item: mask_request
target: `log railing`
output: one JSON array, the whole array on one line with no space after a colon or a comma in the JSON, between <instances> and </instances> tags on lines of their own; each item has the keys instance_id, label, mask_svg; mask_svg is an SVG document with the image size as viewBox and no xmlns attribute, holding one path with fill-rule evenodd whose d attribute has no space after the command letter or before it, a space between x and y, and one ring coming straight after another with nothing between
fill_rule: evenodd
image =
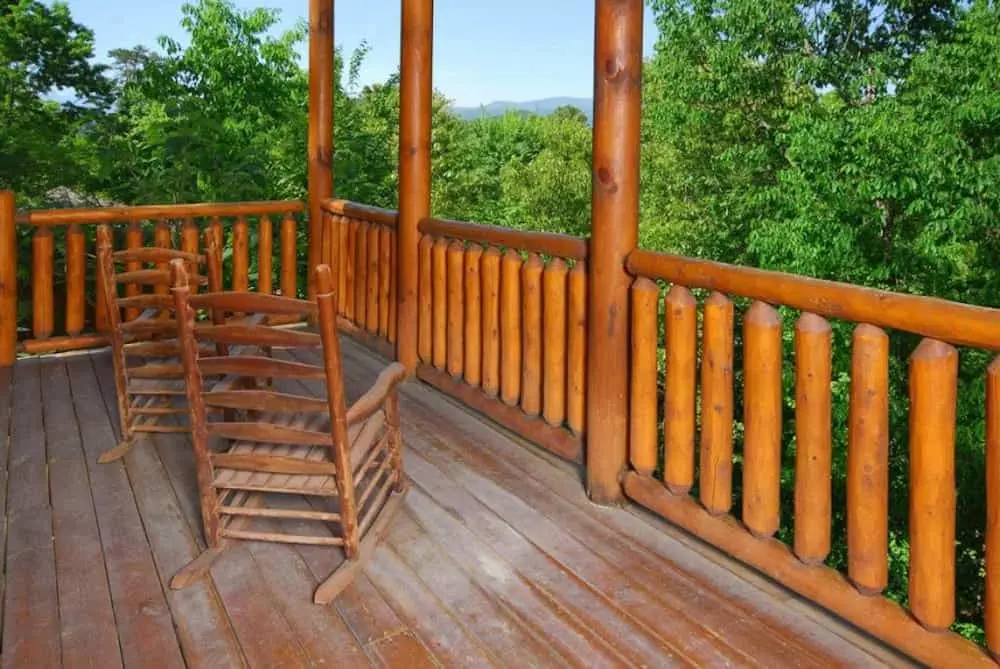
<instances>
[{"instance_id":1,"label":"log railing","mask_svg":"<svg viewBox=\"0 0 1000 669\"><path fill-rule=\"evenodd\" d=\"M626 496L918 659L934 666L996 665L986 652L948 630L955 618L956 408L960 346L1000 352L1000 311L635 249L625 263L631 275L629 441L630 466L623 479ZM582 461L586 424L588 239L426 218L419 223L417 376L524 437L568 459ZM122 246L161 245L197 250L200 226L218 229L227 260L228 288L304 294L298 250L300 201L31 212L15 218L12 198L0 199L0 347L13 353L11 319L19 298L31 301L25 336L15 347L28 354L101 345L107 316L93 299L92 228L98 222L114 223ZM390 358L397 338L397 213L328 199L323 202L322 259L336 266L341 327ZM881 596L888 583L889 497L890 339L923 337L910 356L908 389L909 589L905 607ZM985 447L987 517L984 540L986 646L994 656L1000 651L1000 357L986 370ZM846 509L833 509L833 380L834 332L851 323L849 410L846 422ZM831 552L833 518L846 515L846 575L825 565ZM782 461L792 434L783 434L786 390L794 396L794 481L782 481ZM18 236L30 238L30 251L21 255L22 285L15 274Z\"/></svg>"},{"instance_id":2,"label":"log railing","mask_svg":"<svg viewBox=\"0 0 1000 669\"><path fill-rule=\"evenodd\" d=\"M398 212L377 208L340 200L326 200L322 204L324 218L323 235L323 259L337 270L338 313L340 327L363 340L368 345L389 358L394 358L397 326L397 272L396 253Z\"/></svg>"},{"instance_id":3,"label":"log railing","mask_svg":"<svg viewBox=\"0 0 1000 669\"><path fill-rule=\"evenodd\" d=\"M587 240L572 236L520 231L503 228L425 218L420 224L418 300L420 305L418 333L419 377L529 439L568 459L582 460L582 436L585 429Z\"/></svg>"},{"instance_id":4,"label":"log railing","mask_svg":"<svg viewBox=\"0 0 1000 669\"><path fill-rule=\"evenodd\" d=\"M97 270L94 249L96 224L113 224L117 244L124 248L155 246L178 248L197 253L203 227L214 228L225 258L227 288L296 295L301 287L297 248L303 204L298 201L281 201L45 210L32 211L15 217L14 245L18 237L30 239L31 253L19 259L23 282L10 299L30 296L30 317L25 320L16 350L31 354L103 346L108 319L102 300L96 299ZM126 285L126 292L131 295L139 287ZM280 273L277 283L273 275L277 265ZM280 260L276 263L274 257L280 250Z\"/></svg>"},{"instance_id":5,"label":"log railing","mask_svg":"<svg viewBox=\"0 0 1000 669\"><path fill-rule=\"evenodd\" d=\"M976 645L948 631L955 618L955 551L956 511L955 451L958 345L1000 351L1000 310L984 308L638 250L629 255L627 266L633 275L630 446L631 469L624 478L627 496L929 665L969 667L993 663ZM881 596L889 577L889 336L886 329L924 336L911 355L909 365L909 588L907 609ZM847 578L823 564L831 550L831 325L827 318L853 323L846 470ZM987 644L992 653L1000 652L1000 599L995 592L1000 563L1000 358L987 370L987 438L986 614ZM783 328L778 306L801 310L794 329L795 457L794 518L780 518L783 441ZM743 416L734 416L734 298L746 298L751 302L742 319ZM734 461L742 463L742 508L732 514ZM795 524L792 547L774 538L782 522ZM742 421L742 453L734 454L734 418ZM662 334L658 324L662 291L658 281L670 285L663 298ZM658 364L658 340L665 340L664 373ZM696 288L706 292L699 324Z\"/></svg>"}]
</instances>

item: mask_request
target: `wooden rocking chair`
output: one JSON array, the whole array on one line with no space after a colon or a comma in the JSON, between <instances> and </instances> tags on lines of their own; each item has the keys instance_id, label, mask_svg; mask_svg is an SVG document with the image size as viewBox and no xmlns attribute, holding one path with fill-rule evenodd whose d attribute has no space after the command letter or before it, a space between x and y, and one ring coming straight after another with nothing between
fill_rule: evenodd
<instances>
[{"instance_id":1,"label":"wooden rocking chair","mask_svg":"<svg viewBox=\"0 0 1000 669\"><path fill-rule=\"evenodd\" d=\"M176 336L177 326L170 286L169 261L178 260L190 268L189 278L197 286L207 285L213 293L222 289L222 258L214 235L205 230L205 255L158 247L114 251L111 227L102 224L97 231L97 253L101 292L110 321L110 335L121 430L121 443L99 456L99 463L112 462L121 458L130 450L138 433L163 432L186 432L190 428L176 424L175 417L187 415L180 351ZM138 293L120 298L118 287L122 284L138 286ZM125 320L122 311L140 312L136 318ZM117 265L124 265L124 271L118 271ZM207 269L207 277L199 272ZM151 285L154 292L145 291Z\"/></svg>"},{"instance_id":2,"label":"wooden rocking chair","mask_svg":"<svg viewBox=\"0 0 1000 669\"><path fill-rule=\"evenodd\" d=\"M401 504L408 486L402 467L402 447L396 386L406 377L405 368L396 362L384 369L370 390L348 409L346 405L331 270L326 264L316 268L317 302L285 297L226 292L192 295L185 262L175 260L170 265L177 311L204 530L208 549L174 576L170 587L180 590L206 572L231 540L256 540L342 547L346 560L314 591L314 603L325 604L336 598L368 560ZM318 317L319 333L262 324L196 324L193 313L200 309L280 317L289 315ZM290 349L320 351L323 365L315 365L274 355L204 355L206 343L219 347L253 344L278 352ZM232 389L226 380L249 377L274 381L276 389ZM208 422L209 409L246 410L251 420ZM325 399L303 392L303 382L322 382L328 394ZM223 374L222 383L206 389L203 378ZM209 443L212 437L222 440L222 449ZM301 529L317 521L326 526ZM251 521L259 524L256 529L246 527Z\"/></svg>"}]
</instances>

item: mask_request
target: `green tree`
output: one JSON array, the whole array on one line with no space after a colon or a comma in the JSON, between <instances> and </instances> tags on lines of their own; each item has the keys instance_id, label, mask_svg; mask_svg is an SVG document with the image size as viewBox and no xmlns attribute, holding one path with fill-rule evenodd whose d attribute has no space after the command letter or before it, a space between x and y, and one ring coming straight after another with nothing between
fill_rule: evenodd
<instances>
[{"instance_id":1,"label":"green tree","mask_svg":"<svg viewBox=\"0 0 1000 669\"><path fill-rule=\"evenodd\" d=\"M90 131L108 106L111 91L102 67L89 62L93 55L93 32L73 20L67 3L56 2L49 5L33 0L6 1L0 9L0 188L11 188L19 192L22 202L41 202L50 189L60 186L75 188L88 186L96 169L96 156ZM61 102L52 97L57 95L66 99Z\"/></svg>"}]
</instances>

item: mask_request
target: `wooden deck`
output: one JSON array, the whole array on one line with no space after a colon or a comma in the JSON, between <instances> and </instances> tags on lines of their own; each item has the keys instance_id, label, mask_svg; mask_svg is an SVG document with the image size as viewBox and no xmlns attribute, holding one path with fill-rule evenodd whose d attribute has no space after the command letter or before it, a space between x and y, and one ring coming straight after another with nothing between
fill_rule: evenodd
<instances>
[{"instance_id":1,"label":"wooden deck","mask_svg":"<svg viewBox=\"0 0 1000 669\"><path fill-rule=\"evenodd\" d=\"M899 658L640 510L599 508L587 503L577 469L524 445L425 386L408 384L402 397L406 467L414 485L387 538L362 576L330 607L312 605L311 590L341 559L337 549L256 543L240 543L215 564L210 578L178 593L165 587L173 573L196 555L202 545L192 460L187 439L167 434L139 444L123 462L98 466L96 456L114 443L117 430L110 361L106 352L23 361L0 375L0 432L10 426L2 457L6 530L0 539L4 565L2 660L3 667L294 666L712 666L807 667L900 665ZM381 362L345 339L350 396L369 386Z\"/></svg>"}]
</instances>

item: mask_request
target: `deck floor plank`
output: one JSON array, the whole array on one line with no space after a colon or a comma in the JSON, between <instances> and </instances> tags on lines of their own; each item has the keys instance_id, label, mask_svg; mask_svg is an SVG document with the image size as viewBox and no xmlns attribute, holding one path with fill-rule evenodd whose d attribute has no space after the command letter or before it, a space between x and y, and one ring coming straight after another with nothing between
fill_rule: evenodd
<instances>
[{"instance_id":1,"label":"deck floor plank","mask_svg":"<svg viewBox=\"0 0 1000 669\"><path fill-rule=\"evenodd\" d=\"M427 587L438 596L456 619L479 640L480 644L495 658L516 666L550 666L557 662L557 657L540 636L536 634L505 606L489 597L434 541L407 509L394 522L393 532L386 537L386 544Z\"/></svg>"},{"instance_id":2,"label":"deck floor plank","mask_svg":"<svg viewBox=\"0 0 1000 669\"><path fill-rule=\"evenodd\" d=\"M52 518L60 614L63 667L120 667L122 661L101 541L83 447L76 421L66 421L63 417L76 415L64 360L54 358L45 361L41 368L41 381L51 490Z\"/></svg>"},{"instance_id":3,"label":"deck floor plank","mask_svg":"<svg viewBox=\"0 0 1000 669\"><path fill-rule=\"evenodd\" d=\"M841 624L640 510L599 507L587 502L578 468L523 443L425 385L407 382L400 391L407 471L414 484L390 531L365 569L330 607L311 604L312 589L344 560L340 548L236 541L213 567L208 578L176 593L166 587L173 573L204 549L190 441L186 435L145 436L122 462L97 466L96 455L115 443L117 405L107 351L76 356L18 362L12 373L0 371L0 428L11 435L4 463L11 472L3 511L8 524L2 650L3 666L57 666L109 652L109 630L121 637L120 663L145 667L152 656L165 666L333 666L340 667L557 666L589 667L660 666L904 666L894 654L860 642ZM343 354L348 399L368 389L385 363L344 336ZM294 532L329 532L322 524L301 521ZM322 383L301 383L310 393L323 393Z\"/></svg>"},{"instance_id":4,"label":"deck floor plank","mask_svg":"<svg viewBox=\"0 0 1000 669\"><path fill-rule=\"evenodd\" d=\"M10 421L14 371L12 367L0 368L0 518L6 519L7 495L9 478L8 473L8 463L10 451L10 440L11 428ZM6 551L7 534L6 527L6 521L0 531L0 565L2 565ZM4 588L6 577L5 570L0 569L0 621L2 621L4 602ZM0 640L2 640L2 624L0 624Z\"/></svg>"},{"instance_id":5,"label":"deck floor plank","mask_svg":"<svg viewBox=\"0 0 1000 669\"><path fill-rule=\"evenodd\" d=\"M249 542L248 546L253 559L258 566L282 613L298 637L306 654L313 666L362 667L372 666L361 645L334 607L311 605L312 596L318 582L293 546L265 542ZM267 528L269 523L261 523L258 527Z\"/></svg>"},{"instance_id":6,"label":"deck floor plank","mask_svg":"<svg viewBox=\"0 0 1000 669\"><path fill-rule=\"evenodd\" d=\"M19 362L13 369L12 416L10 423L8 466L10 475L6 504L6 535L3 642L2 667L58 667L61 661L60 622L51 511L49 499L39 361Z\"/></svg>"},{"instance_id":7,"label":"deck floor plank","mask_svg":"<svg viewBox=\"0 0 1000 669\"><path fill-rule=\"evenodd\" d=\"M247 663L252 667L285 667L310 666L307 653L276 604L272 593L263 582L263 575L243 542L237 542L214 564L210 572L212 585L226 611ZM173 488L176 500L182 500L177 509L186 522L200 553L205 544L202 536L197 486L194 476L194 457L187 436L152 435L140 441L125 460L134 459L143 451L155 450L165 470L167 483ZM113 378L104 370L99 370L98 375L106 396L113 393ZM163 574L164 583L168 583L176 569Z\"/></svg>"},{"instance_id":8,"label":"deck floor plank","mask_svg":"<svg viewBox=\"0 0 1000 669\"><path fill-rule=\"evenodd\" d=\"M602 543L600 550L617 564L638 560L640 569L629 572L657 590L660 596L674 597L686 592L694 597L690 606L716 633L750 651L757 660L780 659L794 653L801 667L818 661L822 667L839 658L855 666L880 662L867 651L875 651L879 659L900 660L894 653L869 642L857 632L840 625L829 625L829 617L806 606L789 606L792 596L771 583L769 588L760 588L761 579L748 580L746 568L738 567L737 574L690 547L697 539L682 542L664 532L666 525L640 509L624 514L615 509L590 504L584 493L578 468L537 449L522 445L499 430L482 430L482 420L467 412L451 400L412 383L404 388L404 419L407 425L422 426L434 433L435 440L417 439L410 443L416 450L429 445L449 447L447 459L469 463L466 469L474 478L479 472L564 526L571 535L592 537ZM347 348L348 370L369 369L368 374L375 374L379 363L370 356L359 355L356 348ZM818 625L801 613L817 613L828 625ZM444 420L451 428L444 433L437 428ZM863 648L845 642L844 633ZM478 448L468 448L470 438Z\"/></svg>"},{"instance_id":9,"label":"deck floor plank","mask_svg":"<svg viewBox=\"0 0 1000 669\"><path fill-rule=\"evenodd\" d=\"M141 482L134 488L137 502L147 528L161 583L165 589L185 659L189 666L220 667L234 667L246 664L242 649L212 581L208 578L180 591L170 590L168 584L174 573L196 557L202 551L180 507L155 449L148 443L126 456L126 467L131 479Z\"/></svg>"},{"instance_id":10,"label":"deck floor plank","mask_svg":"<svg viewBox=\"0 0 1000 669\"><path fill-rule=\"evenodd\" d=\"M801 666L828 666L829 658L815 655L807 645L798 643L795 636L778 625L767 625L769 635L763 636L744 623L754 615L752 610L726 598L724 591L704 586L688 576L675 564L659 558L643 548L626 541L592 513L584 498L573 504L551 494L551 478L540 481L533 477L545 463L536 461L529 471L520 470L485 449L470 449L453 433L442 434L439 430L434 439L424 437L410 441L412 448L462 482L467 489L519 527L536 528L536 542L553 544L558 549L573 545L573 536L592 537L589 548L606 561L598 570L613 565L644 590L643 595L659 601L670 613L670 623L688 618L697 627L691 632L720 638L766 666L794 652ZM420 403L413 403L407 416L410 425L426 434L434 429L433 413L421 410ZM685 625L677 625L672 634L680 633ZM485 440L477 438L477 443L485 445Z\"/></svg>"},{"instance_id":11,"label":"deck floor plank","mask_svg":"<svg viewBox=\"0 0 1000 669\"><path fill-rule=\"evenodd\" d=\"M123 463L97 464L97 457L117 441L117 435L105 406L91 360L86 355L67 358L71 389L87 462L123 659L126 666L137 666L154 657L161 666L183 666L184 662L168 605L160 582L144 525ZM110 360L103 358L100 364L109 364Z\"/></svg>"}]
</instances>

